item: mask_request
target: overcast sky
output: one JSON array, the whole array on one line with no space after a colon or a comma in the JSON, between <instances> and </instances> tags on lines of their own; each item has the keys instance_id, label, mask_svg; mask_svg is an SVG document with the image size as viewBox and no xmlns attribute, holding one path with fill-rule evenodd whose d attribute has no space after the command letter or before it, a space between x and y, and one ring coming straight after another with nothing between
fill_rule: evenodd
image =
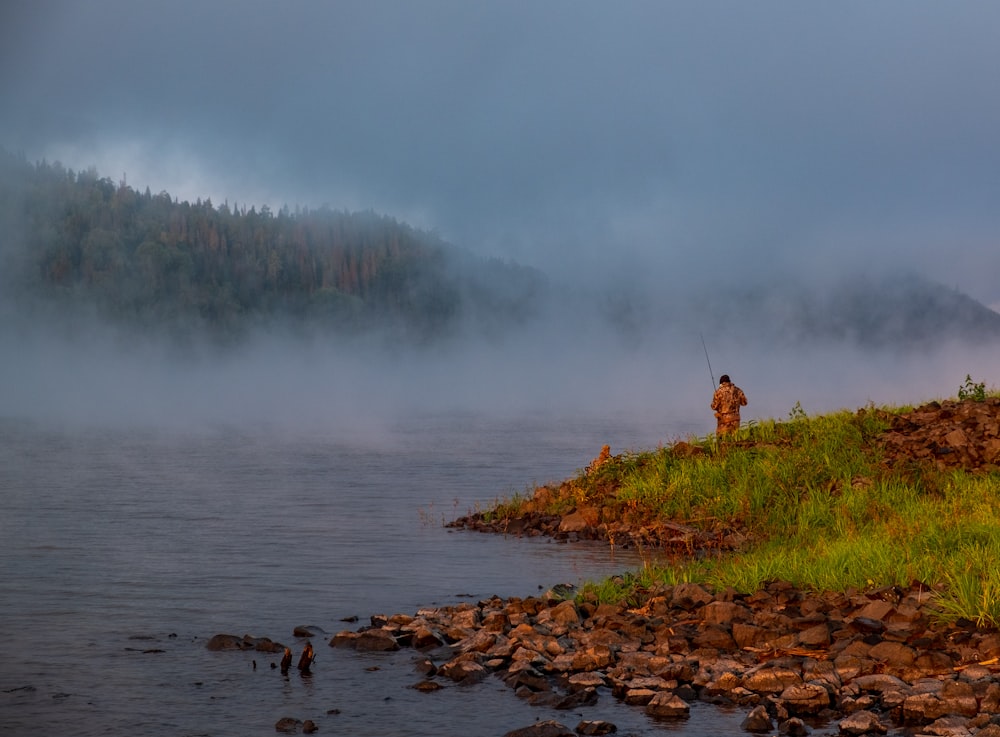
<instances>
[{"instance_id":1,"label":"overcast sky","mask_svg":"<svg viewBox=\"0 0 1000 737\"><path fill-rule=\"evenodd\" d=\"M609 272L639 262L647 274L667 274L698 285L717 271L751 281L760 274L807 278L857 270L915 269L994 306L1000 304L1000 42L1000 4L975 2L657 2L372 0L354 1L174 0L170 2L7 0L0 11L0 146L79 169L95 165L101 175L186 199L378 210L475 250L542 267Z\"/></svg>"}]
</instances>

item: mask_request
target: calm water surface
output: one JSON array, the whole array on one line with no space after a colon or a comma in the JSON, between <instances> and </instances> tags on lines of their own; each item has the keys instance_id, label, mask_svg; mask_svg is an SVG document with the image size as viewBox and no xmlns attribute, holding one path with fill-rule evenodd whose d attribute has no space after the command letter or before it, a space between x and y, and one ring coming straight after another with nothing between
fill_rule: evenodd
<instances>
[{"instance_id":1,"label":"calm water surface","mask_svg":"<svg viewBox=\"0 0 1000 737\"><path fill-rule=\"evenodd\" d=\"M328 634L359 627L373 614L413 613L421 607L499 596L527 596L558 583L578 583L638 567L643 561L600 545L578 546L446 530L442 523L539 483L561 480L587 464L607 441L614 450L651 448L686 431L683 426L656 426L606 418L494 417L461 414L412 416L360 431L348 428L311 432L221 427L193 432L142 429L62 428L0 419L0 642L0 733L14 735L273 735L275 722L285 716L316 721L322 734L387 735L497 735L540 719L556 719L572 728L582 719L606 719L619 725L619 734L734 735L745 713L695 704L691 720L661 724L603 694L597 705L568 712L531 708L494 678L472 687L451 686L430 695L414 691L416 653L362 654L326 647L327 636L313 640L318 656L312 677L284 676L268 667L277 657L258 653L208 652L204 643L216 633L263 635L301 649L291 632L296 625L316 626Z\"/></svg>"}]
</instances>

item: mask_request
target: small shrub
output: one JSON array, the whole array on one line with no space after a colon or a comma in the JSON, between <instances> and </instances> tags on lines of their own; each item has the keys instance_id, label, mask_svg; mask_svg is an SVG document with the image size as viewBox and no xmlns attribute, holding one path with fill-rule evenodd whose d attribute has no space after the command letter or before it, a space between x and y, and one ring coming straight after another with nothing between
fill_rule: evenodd
<instances>
[{"instance_id":1,"label":"small shrub","mask_svg":"<svg viewBox=\"0 0 1000 737\"><path fill-rule=\"evenodd\" d=\"M958 390L958 399L962 401L967 400L972 400L978 402L983 402L986 398L986 390L984 382L976 383L972 381L971 375L967 374L964 384Z\"/></svg>"}]
</instances>

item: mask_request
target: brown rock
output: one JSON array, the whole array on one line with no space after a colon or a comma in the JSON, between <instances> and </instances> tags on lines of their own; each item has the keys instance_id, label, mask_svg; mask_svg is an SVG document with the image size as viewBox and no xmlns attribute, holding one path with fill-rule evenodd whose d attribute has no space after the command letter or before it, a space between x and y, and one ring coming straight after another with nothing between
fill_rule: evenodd
<instances>
[{"instance_id":1,"label":"brown rock","mask_svg":"<svg viewBox=\"0 0 1000 737\"><path fill-rule=\"evenodd\" d=\"M969 737L972 733L969 728L969 719L965 717L957 716L952 715L936 719L931 723L921 728L922 735L931 735L935 737Z\"/></svg>"},{"instance_id":2,"label":"brown rock","mask_svg":"<svg viewBox=\"0 0 1000 737\"><path fill-rule=\"evenodd\" d=\"M563 516L559 524L559 531L564 533L575 532L580 532L596 525L596 520L592 515L588 515L581 511L575 511Z\"/></svg>"},{"instance_id":3,"label":"brown rock","mask_svg":"<svg viewBox=\"0 0 1000 737\"><path fill-rule=\"evenodd\" d=\"M953 672L955 663L948 654L938 651L921 652L914 660L914 668L919 675L928 676L933 676L947 674Z\"/></svg>"},{"instance_id":4,"label":"brown rock","mask_svg":"<svg viewBox=\"0 0 1000 737\"><path fill-rule=\"evenodd\" d=\"M900 672L915 663L916 655L913 649L901 643L884 641L872 647L868 653L868 657L883 664L892 672Z\"/></svg>"},{"instance_id":5,"label":"brown rock","mask_svg":"<svg viewBox=\"0 0 1000 737\"><path fill-rule=\"evenodd\" d=\"M859 657L852 655L838 655L834 661L834 666L838 675L843 682L846 682L861 676L874 673L876 669L876 663L873 659L865 657Z\"/></svg>"},{"instance_id":6,"label":"brown rock","mask_svg":"<svg viewBox=\"0 0 1000 737\"><path fill-rule=\"evenodd\" d=\"M741 622L734 622L732 626L732 636L736 646L742 649L754 647L758 648L764 645L768 641L775 637L776 633L762 627Z\"/></svg>"},{"instance_id":7,"label":"brown rock","mask_svg":"<svg viewBox=\"0 0 1000 737\"><path fill-rule=\"evenodd\" d=\"M920 724L927 723L948 713L947 708L936 693L917 693L907 697L902 704L902 717L905 722L911 724Z\"/></svg>"},{"instance_id":8,"label":"brown rock","mask_svg":"<svg viewBox=\"0 0 1000 737\"><path fill-rule=\"evenodd\" d=\"M434 649L443 645L444 641L440 635L427 626L420 626L412 631L411 640L411 646L419 650Z\"/></svg>"},{"instance_id":9,"label":"brown rock","mask_svg":"<svg viewBox=\"0 0 1000 737\"><path fill-rule=\"evenodd\" d=\"M377 629L372 629L361 632L354 641L355 648L360 651L395 651L399 649L399 645L395 638L390 631L379 628Z\"/></svg>"},{"instance_id":10,"label":"brown rock","mask_svg":"<svg viewBox=\"0 0 1000 737\"><path fill-rule=\"evenodd\" d=\"M1000 713L1000 684L994 681L988 685L980 702L980 711L985 713L992 714Z\"/></svg>"},{"instance_id":11,"label":"brown rock","mask_svg":"<svg viewBox=\"0 0 1000 737\"><path fill-rule=\"evenodd\" d=\"M797 638L799 646L818 648L830 645L831 639L829 625L824 622L812 626L799 632Z\"/></svg>"},{"instance_id":12,"label":"brown rock","mask_svg":"<svg viewBox=\"0 0 1000 737\"><path fill-rule=\"evenodd\" d=\"M458 683L474 683L483 680L487 674L486 668L474 659L464 659L464 655L460 657L441 665L438 669L438 674L451 680Z\"/></svg>"},{"instance_id":13,"label":"brown rock","mask_svg":"<svg viewBox=\"0 0 1000 737\"><path fill-rule=\"evenodd\" d=\"M810 733L810 729L803 720L797 717L792 717L780 723L778 727L779 733L791 737L805 737Z\"/></svg>"},{"instance_id":14,"label":"brown rock","mask_svg":"<svg viewBox=\"0 0 1000 737\"><path fill-rule=\"evenodd\" d=\"M690 706L678 696L669 692L660 692L653 697L646 705L645 709L647 713L654 717L661 718L685 718L689 716L690 712Z\"/></svg>"},{"instance_id":15,"label":"brown rock","mask_svg":"<svg viewBox=\"0 0 1000 737\"><path fill-rule=\"evenodd\" d=\"M742 679L734 673L730 672L725 672L714 680L707 683L702 690L703 695L708 696L729 695L738 688L742 687Z\"/></svg>"},{"instance_id":16,"label":"brown rock","mask_svg":"<svg viewBox=\"0 0 1000 737\"><path fill-rule=\"evenodd\" d=\"M800 675L789 668L780 666L762 668L746 676L742 686L753 692L765 694L779 694L789 687L802 685L802 680Z\"/></svg>"},{"instance_id":17,"label":"brown rock","mask_svg":"<svg viewBox=\"0 0 1000 737\"><path fill-rule=\"evenodd\" d=\"M715 600L703 606L699 613L700 618L707 624L725 625L735 622L746 622L753 616L750 609L740 604L730 601L721 601Z\"/></svg>"},{"instance_id":18,"label":"brown rock","mask_svg":"<svg viewBox=\"0 0 1000 737\"><path fill-rule=\"evenodd\" d=\"M741 724L741 728L746 731L754 733L761 733L770 732L773 725L771 717L765 707L761 705L753 708Z\"/></svg>"},{"instance_id":19,"label":"brown rock","mask_svg":"<svg viewBox=\"0 0 1000 737\"><path fill-rule=\"evenodd\" d=\"M976 715L979 711L978 702L972 685L966 682L956 681L945 681L939 697L945 705L947 714L971 717Z\"/></svg>"},{"instance_id":20,"label":"brown rock","mask_svg":"<svg viewBox=\"0 0 1000 737\"><path fill-rule=\"evenodd\" d=\"M872 734L887 734L888 728L875 713L867 710L861 710L853 713L842 720L837 724L841 735L857 736Z\"/></svg>"},{"instance_id":21,"label":"brown rock","mask_svg":"<svg viewBox=\"0 0 1000 737\"><path fill-rule=\"evenodd\" d=\"M575 673L567 678L566 684L570 691L582 690L588 688L595 688L602 687L607 685L607 679L601 673L587 672L582 673Z\"/></svg>"},{"instance_id":22,"label":"brown rock","mask_svg":"<svg viewBox=\"0 0 1000 737\"><path fill-rule=\"evenodd\" d=\"M236 650L245 650L243 638L234 635L222 634L217 634L210 639L206 645L206 648L211 651Z\"/></svg>"},{"instance_id":23,"label":"brown rock","mask_svg":"<svg viewBox=\"0 0 1000 737\"><path fill-rule=\"evenodd\" d=\"M780 699L790 715L816 715L830 706L830 694L822 685L809 683L799 685L793 685L786 688L781 692Z\"/></svg>"},{"instance_id":24,"label":"brown rock","mask_svg":"<svg viewBox=\"0 0 1000 737\"><path fill-rule=\"evenodd\" d=\"M257 638L246 635L244 637L245 649L252 649L258 652L273 653L283 652L285 646L266 637Z\"/></svg>"},{"instance_id":25,"label":"brown rock","mask_svg":"<svg viewBox=\"0 0 1000 737\"><path fill-rule=\"evenodd\" d=\"M575 734L564 725L554 720L539 721L532 725L507 732L503 737L575 737Z\"/></svg>"},{"instance_id":26,"label":"brown rock","mask_svg":"<svg viewBox=\"0 0 1000 737\"><path fill-rule=\"evenodd\" d=\"M698 633L694 639L694 644L701 648L711 648L726 651L734 649L736 644L732 636L726 628L722 625L707 625Z\"/></svg>"},{"instance_id":27,"label":"brown rock","mask_svg":"<svg viewBox=\"0 0 1000 737\"><path fill-rule=\"evenodd\" d=\"M590 721L585 720L578 723L575 729L576 734L588 736L592 735L599 736L611 734L617 732L617 726L609 722L600 720Z\"/></svg>"},{"instance_id":28,"label":"brown rock","mask_svg":"<svg viewBox=\"0 0 1000 737\"><path fill-rule=\"evenodd\" d=\"M550 620L557 624L565 626L575 626L580 624L580 617L575 604L573 600L566 600L548 610ZM541 613L538 618L541 619Z\"/></svg>"},{"instance_id":29,"label":"brown rock","mask_svg":"<svg viewBox=\"0 0 1000 737\"><path fill-rule=\"evenodd\" d=\"M703 606L713 601L713 596L704 588L698 584L688 583L683 583L674 587L670 605L673 608L686 610L690 611L700 606Z\"/></svg>"},{"instance_id":30,"label":"brown rock","mask_svg":"<svg viewBox=\"0 0 1000 737\"><path fill-rule=\"evenodd\" d=\"M329 642L329 647L346 648L354 648L360 635L356 632L348 631L343 631L334 635Z\"/></svg>"},{"instance_id":31,"label":"brown rock","mask_svg":"<svg viewBox=\"0 0 1000 737\"><path fill-rule=\"evenodd\" d=\"M646 705L660 692L647 688L627 688L624 694L623 700L625 704L632 705Z\"/></svg>"},{"instance_id":32,"label":"brown rock","mask_svg":"<svg viewBox=\"0 0 1000 737\"><path fill-rule=\"evenodd\" d=\"M297 732L303 723L297 719L289 717L285 717L278 720L275 725L276 731L284 733L293 734Z\"/></svg>"},{"instance_id":33,"label":"brown rock","mask_svg":"<svg viewBox=\"0 0 1000 737\"><path fill-rule=\"evenodd\" d=\"M455 648L463 652L477 652L484 653L489 651L497 644L498 636L496 633L483 629L479 629L474 631L471 635L460 641L455 644Z\"/></svg>"},{"instance_id":34,"label":"brown rock","mask_svg":"<svg viewBox=\"0 0 1000 737\"><path fill-rule=\"evenodd\" d=\"M871 674L857 677L853 681L853 685L862 690L878 693L891 690L895 690L899 691L904 690L908 692L911 690L910 686L899 678L895 676L886 674Z\"/></svg>"}]
</instances>

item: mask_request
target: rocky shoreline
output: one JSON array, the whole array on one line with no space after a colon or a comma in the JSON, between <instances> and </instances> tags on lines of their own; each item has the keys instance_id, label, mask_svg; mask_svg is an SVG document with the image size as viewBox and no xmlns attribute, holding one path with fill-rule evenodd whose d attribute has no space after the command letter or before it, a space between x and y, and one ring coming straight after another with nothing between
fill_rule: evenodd
<instances>
[{"instance_id":1,"label":"rocky shoreline","mask_svg":"<svg viewBox=\"0 0 1000 737\"><path fill-rule=\"evenodd\" d=\"M610 696L664 720L685 719L694 701L733 705L747 709L742 728L748 733L871 735L934 735L938 737L1000 737L1000 632L962 620L945 624L935 609L935 589L922 583L865 591L814 593L777 580L750 594L689 583L637 592L631 605L600 603L593 594L554 590L541 597L489 599L403 614L373 616L369 625L338 633L329 640L329 646L376 652L411 648L420 654L414 688L430 692L451 684L471 684L496 677L532 704L568 711ZM977 402L932 402L892 418L889 428L880 439L886 467L925 463L977 473L996 471L1000 461L1000 398ZM448 526L487 532L548 537L562 541L601 540L624 547L643 546L679 554L738 549L747 541L736 528L708 532L677 523L635 524L633 520L607 518L599 508L576 508L563 515L544 515L546 495L559 495L563 487L540 487L522 516L502 518L480 513L456 520ZM585 720L572 728L555 721L542 721L508 733L505 737L543 737L613 733L615 724ZM214 649L252 649L290 654L283 646L268 640L217 635L208 645ZM597 469L611 457L607 445L587 470ZM678 442L673 452L702 453L702 448Z\"/></svg>"},{"instance_id":2,"label":"rocky shoreline","mask_svg":"<svg viewBox=\"0 0 1000 737\"><path fill-rule=\"evenodd\" d=\"M532 704L571 710L609 695L661 719L684 719L694 700L746 707L745 731L802 735L818 728L845 735L906 734L1000 737L1000 633L965 622L936 625L932 591L919 583L864 593L810 594L784 582L774 582L754 594L712 590L694 583L650 590L638 608L560 597L498 598L418 611L415 615L375 616L369 625L335 634L329 646L379 652L408 647L423 654L414 688L431 691L447 683L471 684L495 676ZM511 737L574 734L570 728L554 722L541 722L507 734ZM577 734L605 734L616 730L611 723L582 722L574 727Z\"/></svg>"},{"instance_id":3,"label":"rocky shoreline","mask_svg":"<svg viewBox=\"0 0 1000 737\"><path fill-rule=\"evenodd\" d=\"M596 599L559 597L495 599L389 617L375 617L367 628L334 636L331 646L370 649L409 647L429 653L422 688L433 689L440 678L464 684L495 675L530 702L565 709L592 702L606 692L661 719L686 718L693 700L746 706L745 731L802 735L818 727L844 735L913 734L949 737L1000 737L1000 633L965 621L944 624L936 614L933 589L921 583L866 592L810 593L785 582L773 582L751 595L687 584L646 591L637 606L601 604ZM996 470L1000 459L1000 398L983 401L934 401L891 418L889 430L879 439L887 467L915 462L979 472ZM522 517L502 518L477 513L454 521L449 526L495 533L545 536L558 540L603 540L619 546L642 546L681 553L739 549L746 541L738 528L709 532L663 520L647 525L607 518L600 509L577 508L564 515L544 515L545 495L560 495L562 487L540 487ZM508 736L574 734L562 724L540 723ZM575 732L600 735L614 726L580 723ZM607 445L586 470L591 473L611 456ZM687 454L704 452L696 446L678 442L672 452Z\"/></svg>"}]
</instances>

